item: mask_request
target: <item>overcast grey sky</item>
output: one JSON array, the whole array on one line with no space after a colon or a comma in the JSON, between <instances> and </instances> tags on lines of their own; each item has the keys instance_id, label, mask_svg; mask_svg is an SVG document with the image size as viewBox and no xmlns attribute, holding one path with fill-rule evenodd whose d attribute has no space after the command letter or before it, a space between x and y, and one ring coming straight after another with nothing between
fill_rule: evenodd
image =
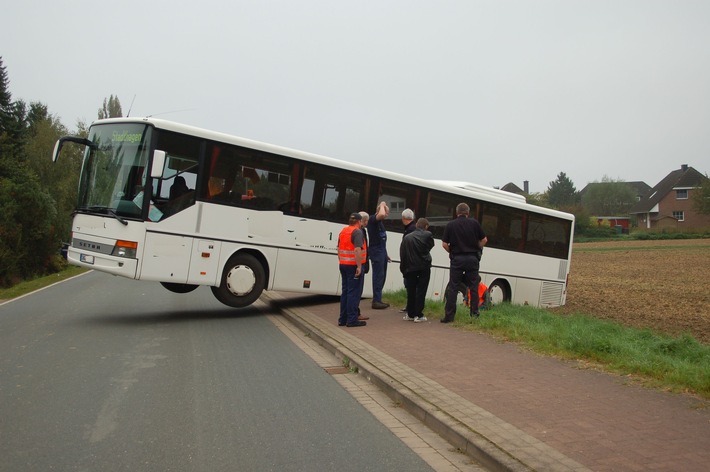
<instances>
[{"instance_id":1,"label":"overcast grey sky","mask_svg":"<svg viewBox=\"0 0 710 472\"><path fill-rule=\"evenodd\" d=\"M150 115L424 178L467 181L497 187L513 182L521 188L528 179L531 192L543 192L561 171L570 177L578 190L606 176L627 181L641 180L652 186L683 163L710 173L710 1L666 0L499 0L396 0L362 1L319 0L201 1L125 0L121 2L24 0L3 3L0 48L14 100L42 101L72 131L79 119L91 123L104 99L113 93L131 116Z\"/></svg>"}]
</instances>

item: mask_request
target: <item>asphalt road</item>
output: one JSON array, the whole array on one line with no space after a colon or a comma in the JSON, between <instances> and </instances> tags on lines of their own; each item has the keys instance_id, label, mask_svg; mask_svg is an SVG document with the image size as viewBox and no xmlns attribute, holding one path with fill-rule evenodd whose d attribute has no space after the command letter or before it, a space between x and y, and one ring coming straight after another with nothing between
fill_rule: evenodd
<instances>
[{"instance_id":1,"label":"asphalt road","mask_svg":"<svg viewBox=\"0 0 710 472\"><path fill-rule=\"evenodd\" d=\"M156 283L137 282L98 273L90 273L0 306L0 471L359 471L432 470L422 460L373 417L270 322L263 305L237 310L219 304L205 286L188 295L171 294Z\"/></svg>"}]
</instances>

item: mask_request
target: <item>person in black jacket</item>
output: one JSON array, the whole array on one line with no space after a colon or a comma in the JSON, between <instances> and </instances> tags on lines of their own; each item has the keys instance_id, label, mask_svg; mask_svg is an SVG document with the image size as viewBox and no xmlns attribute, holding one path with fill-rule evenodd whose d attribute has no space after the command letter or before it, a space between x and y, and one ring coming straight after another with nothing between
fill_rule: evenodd
<instances>
[{"instance_id":1,"label":"person in black jacket","mask_svg":"<svg viewBox=\"0 0 710 472\"><path fill-rule=\"evenodd\" d=\"M407 293L407 312L402 319L418 322L428 321L423 312L426 294L430 279L432 260L430 253L435 244L432 233L428 231L429 223L425 218L420 218L416 224L415 230L403 237L400 247L400 269L405 279L405 285Z\"/></svg>"},{"instance_id":2,"label":"person in black jacket","mask_svg":"<svg viewBox=\"0 0 710 472\"><path fill-rule=\"evenodd\" d=\"M404 227L403 237L414 231L416 228L416 224L414 220L415 216L413 210L407 208L402 212L401 217L402 223ZM408 309L406 305L404 308L400 310L400 313L408 313ZM403 282L406 289L407 280L405 277Z\"/></svg>"},{"instance_id":3,"label":"person in black jacket","mask_svg":"<svg viewBox=\"0 0 710 472\"><path fill-rule=\"evenodd\" d=\"M470 306L471 316L479 317L478 296L478 286L481 280L479 272L482 251L488 240L486 234L478 221L474 217L469 218L471 208L465 203L459 203L456 208L457 217L445 226L442 238L442 246L449 253L450 263L450 273L449 282L446 289L445 316L440 322L445 323L453 322L455 318L458 288L462 281L470 291L471 295Z\"/></svg>"}]
</instances>

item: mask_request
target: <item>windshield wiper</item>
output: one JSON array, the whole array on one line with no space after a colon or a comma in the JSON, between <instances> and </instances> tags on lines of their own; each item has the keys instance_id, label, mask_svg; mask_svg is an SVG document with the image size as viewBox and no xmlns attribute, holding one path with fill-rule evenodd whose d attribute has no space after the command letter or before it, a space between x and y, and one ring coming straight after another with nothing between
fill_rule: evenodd
<instances>
[{"instance_id":1,"label":"windshield wiper","mask_svg":"<svg viewBox=\"0 0 710 472\"><path fill-rule=\"evenodd\" d=\"M116 219L124 225L128 225L128 221L123 218L116 213L115 212L113 209L107 209L107 213L114 217Z\"/></svg>"},{"instance_id":2,"label":"windshield wiper","mask_svg":"<svg viewBox=\"0 0 710 472\"><path fill-rule=\"evenodd\" d=\"M107 214L115 218L124 225L128 225L128 221L119 215L111 208L104 206L93 206L83 209L78 209L75 211L80 213L95 212L99 212Z\"/></svg>"}]
</instances>

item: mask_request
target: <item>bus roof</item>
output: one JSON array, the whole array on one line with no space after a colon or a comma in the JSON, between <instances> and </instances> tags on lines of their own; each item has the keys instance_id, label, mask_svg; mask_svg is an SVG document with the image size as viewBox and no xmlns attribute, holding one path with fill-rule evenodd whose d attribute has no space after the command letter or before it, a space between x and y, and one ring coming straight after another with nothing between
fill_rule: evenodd
<instances>
[{"instance_id":1,"label":"bus roof","mask_svg":"<svg viewBox=\"0 0 710 472\"><path fill-rule=\"evenodd\" d=\"M437 182L441 184L472 191L486 193L496 197L505 198L520 202L526 203L526 198L522 195L517 194L494 188L467 182L437 180L433 180L430 182Z\"/></svg>"}]
</instances>

